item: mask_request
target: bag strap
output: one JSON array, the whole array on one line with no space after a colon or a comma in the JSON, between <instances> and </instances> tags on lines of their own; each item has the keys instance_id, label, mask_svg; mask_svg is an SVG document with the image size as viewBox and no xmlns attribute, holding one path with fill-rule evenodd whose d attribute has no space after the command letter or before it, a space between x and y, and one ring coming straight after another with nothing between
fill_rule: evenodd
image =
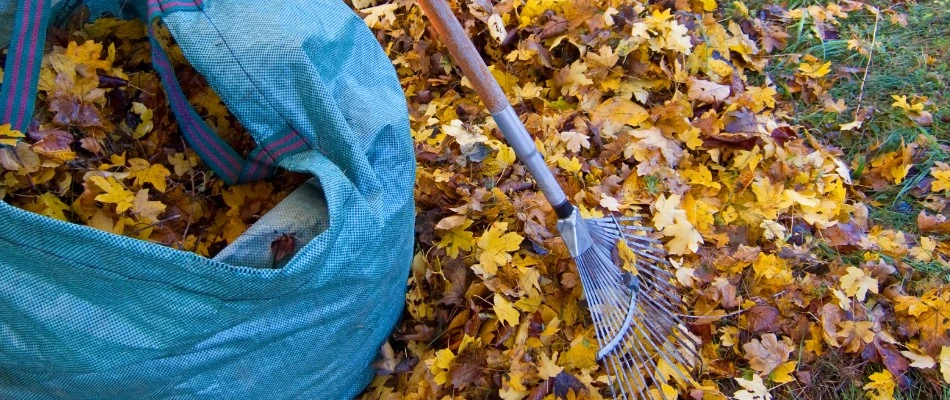
<instances>
[{"instance_id":1,"label":"bag strap","mask_svg":"<svg viewBox=\"0 0 950 400\"><path fill-rule=\"evenodd\" d=\"M0 91L0 124L10 123L13 129L26 132L32 118L43 51L52 0L22 0L17 3L13 29L4 70L3 85Z\"/></svg>"},{"instance_id":2,"label":"bag strap","mask_svg":"<svg viewBox=\"0 0 950 400\"><path fill-rule=\"evenodd\" d=\"M173 68L167 54L155 37L152 21L169 12L200 9L202 2L198 0L148 0L148 27L153 67L159 74L172 109L184 138L202 160L228 185L232 185L256 181L271 175L276 171L276 164L279 159L304 145L292 131L270 137L264 142L259 142L258 147L251 151L246 160L218 136L192 108L175 77ZM28 128L32 118L47 26L50 18L52 0L19 0L17 7L13 34L4 71L3 87L0 91L0 106L4 107L0 115L0 124L10 123L12 128L25 132Z\"/></svg>"}]
</instances>

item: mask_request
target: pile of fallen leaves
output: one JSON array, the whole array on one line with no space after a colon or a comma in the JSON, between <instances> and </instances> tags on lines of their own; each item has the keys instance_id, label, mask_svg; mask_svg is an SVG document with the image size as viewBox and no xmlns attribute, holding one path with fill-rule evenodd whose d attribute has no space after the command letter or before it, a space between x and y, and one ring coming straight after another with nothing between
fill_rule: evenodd
<instances>
[{"instance_id":1,"label":"pile of fallen leaves","mask_svg":"<svg viewBox=\"0 0 950 400\"><path fill-rule=\"evenodd\" d=\"M9 124L0 126L0 197L9 204L54 218L213 257L301 183L301 177L286 173L271 180L228 187L191 150L179 130L157 73L152 67L146 26L141 22L104 18L88 23L81 18L88 13L79 8L66 29L51 29L41 71L34 120L26 132L11 130ZM158 26L158 34L170 56L180 82L195 109L218 135L245 157L255 142L206 83L187 62L165 28Z\"/></svg>"},{"instance_id":2,"label":"pile of fallen leaves","mask_svg":"<svg viewBox=\"0 0 950 400\"><path fill-rule=\"evenodd\" d=\"M827 140L828 128L797 125L791 99L821 105L840 114L848 108L828 93L838 80L859 79L862 68L839 69L812 55L782 54L791 30L806 18L816 35L832 35L849 13L879 13L898 24L901 14L852 1L788 10L775 6L750 11L740 0L729 4L730 19L714 0L684 0L643 3L617 0L475 0L451 5L568 194L586 216L643 214L665 242L676 268L674 284L682 289L692 332L702 339L695 381L686 381L670 370L643 371L656 398L675 392L692 399L836 396L834 388L862 386L870 398L888 398L909 386L939 388L950 381L950 242L950 165L938 162L931 168L918 168L934 151L947 152L926 130L931 122L926 99L896 95L892 111L922 132L913 142L877 144L860 160L846 163L843 151ZM595 362L596 340L577 273L555 228L553 213L414 2L358 0L353 3L380 40L396 67L409 103L419 169L416 192L418 249L409 281L406 316L375 363L378 373L364 399L603 398L611 377ZM910 189L923 205L915 232L898 231L869 218L869 208L879 206L866 194L896 186L913 176L918 183ZM798 66L789 76L769 76L766 67L775 60ZM859 132L867 112L855 112L852 122L829 130ZM870 44L854 38L853 47L866 56Z\"/></svg>"}]
</instances>

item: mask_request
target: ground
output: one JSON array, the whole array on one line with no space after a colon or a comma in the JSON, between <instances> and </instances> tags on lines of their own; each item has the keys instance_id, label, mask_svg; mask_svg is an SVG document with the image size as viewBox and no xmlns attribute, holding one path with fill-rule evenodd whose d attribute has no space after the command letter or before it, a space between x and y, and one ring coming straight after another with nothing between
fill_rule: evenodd
<instances>
[{"instance_id":1,"label":"ground","mask_svg":"<svg viewBox=\"0 0 950 400\"><path fill-rule=\"evenodd\" d=\"M693 380L678 379L670 371L639 370L654 397L721 398L950 398L950 251L948 213L949 111L946 104L950 23L945 2L677 1L531 1L450 3L567 192L586 216L641 215L668 249L690 331L701 343ZM598 398L609 395L606 372L593 359L596 342L577 272L554 228L554 216L414 2L354 2L392 59L406 92L417 148L417 247L404 319L381 351L377 377L363 398Z\"/></svg>"}]
</instances>

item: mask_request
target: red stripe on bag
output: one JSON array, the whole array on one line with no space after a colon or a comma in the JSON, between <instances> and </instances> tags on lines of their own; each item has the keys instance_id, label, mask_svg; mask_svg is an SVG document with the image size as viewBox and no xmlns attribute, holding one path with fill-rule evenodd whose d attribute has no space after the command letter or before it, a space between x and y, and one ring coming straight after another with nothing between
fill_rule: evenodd
<instances>
[{"instance_id":1,"label":"red stripe on bag","mask_svg":"<svg viewBox=\"0 0 950 400\"><path fill-rule=\"evenodd\" d=\"M23 64L22 59L23 51L16 51L13 71L10 72L11 76L10 84L18 88L18 80L21 67ZM28 25L24 20L21 24L17 44L8 48L18 50L22 50ZM4 113L4 122L12 122L14 110L13 107L15 96L9 96ZM32 0L27 0L24 4L24 10L28 11L32 5ZM16 129L18 125L14 125L14 129Z\"/></svg>"},{"instance_id":2,"label":"red stripe on bag","mask_svg":"<svg viewBox=\"0 0 950 400\"><path fill-rule=\"evenodd\" d=\"M37 48L43 45L37 43L40 29L40 25L39 21L42 21L45 4L40 0L40 9L33 11L35 20L31 24L32 30L30 33L28 63L32 64L35 59ZM28 101L30 96L35 96L35 93L32 93L28 90L22 90L20 94L20 106L18 110L15 126L23 126L23 124L27 107L21 106ZM39 72L34 68L27 68L25 76L25 82L32 82L34 72ZM20 69L18 64L17 69Z\"/></svg>"}]
</instances>

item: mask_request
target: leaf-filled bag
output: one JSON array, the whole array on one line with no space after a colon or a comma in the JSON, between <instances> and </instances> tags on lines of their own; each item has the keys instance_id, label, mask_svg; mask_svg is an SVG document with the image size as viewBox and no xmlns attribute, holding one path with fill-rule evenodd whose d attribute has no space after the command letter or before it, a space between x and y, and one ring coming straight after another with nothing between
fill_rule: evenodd
<instances>
[{"instance_id":1,"label":"leaf-filled bag","mask_svg":"<svg viewBox=\"0 0 950 400\"><path fill-rule=\"evenodd\" d=\"M263 179L280 168L313 176L213 258L49 218L0 203L0 399L56 398L97 399L161 398L206 399L247 398L352 398L372 379L371 362L402 311L413 243L415 164L405 101L393 67L366 25L344 3L334 0L290 0L259 2L240 0L144 0L140 2L88 2L94 16L105 10L121 16L163 21L188 59L255 139L258 147L243 158L209 129L184 98L163 49L152 40L152 62L161 79L182 134L207 165L229 185ZM0 121L25 132L31 120L46 27L54 6L50 0L0 0L0 47L9 43L0 98ZM286 233L296 237L296 252L280 268L272 269L271 243Z\"/></svg>"}]
</instances>

